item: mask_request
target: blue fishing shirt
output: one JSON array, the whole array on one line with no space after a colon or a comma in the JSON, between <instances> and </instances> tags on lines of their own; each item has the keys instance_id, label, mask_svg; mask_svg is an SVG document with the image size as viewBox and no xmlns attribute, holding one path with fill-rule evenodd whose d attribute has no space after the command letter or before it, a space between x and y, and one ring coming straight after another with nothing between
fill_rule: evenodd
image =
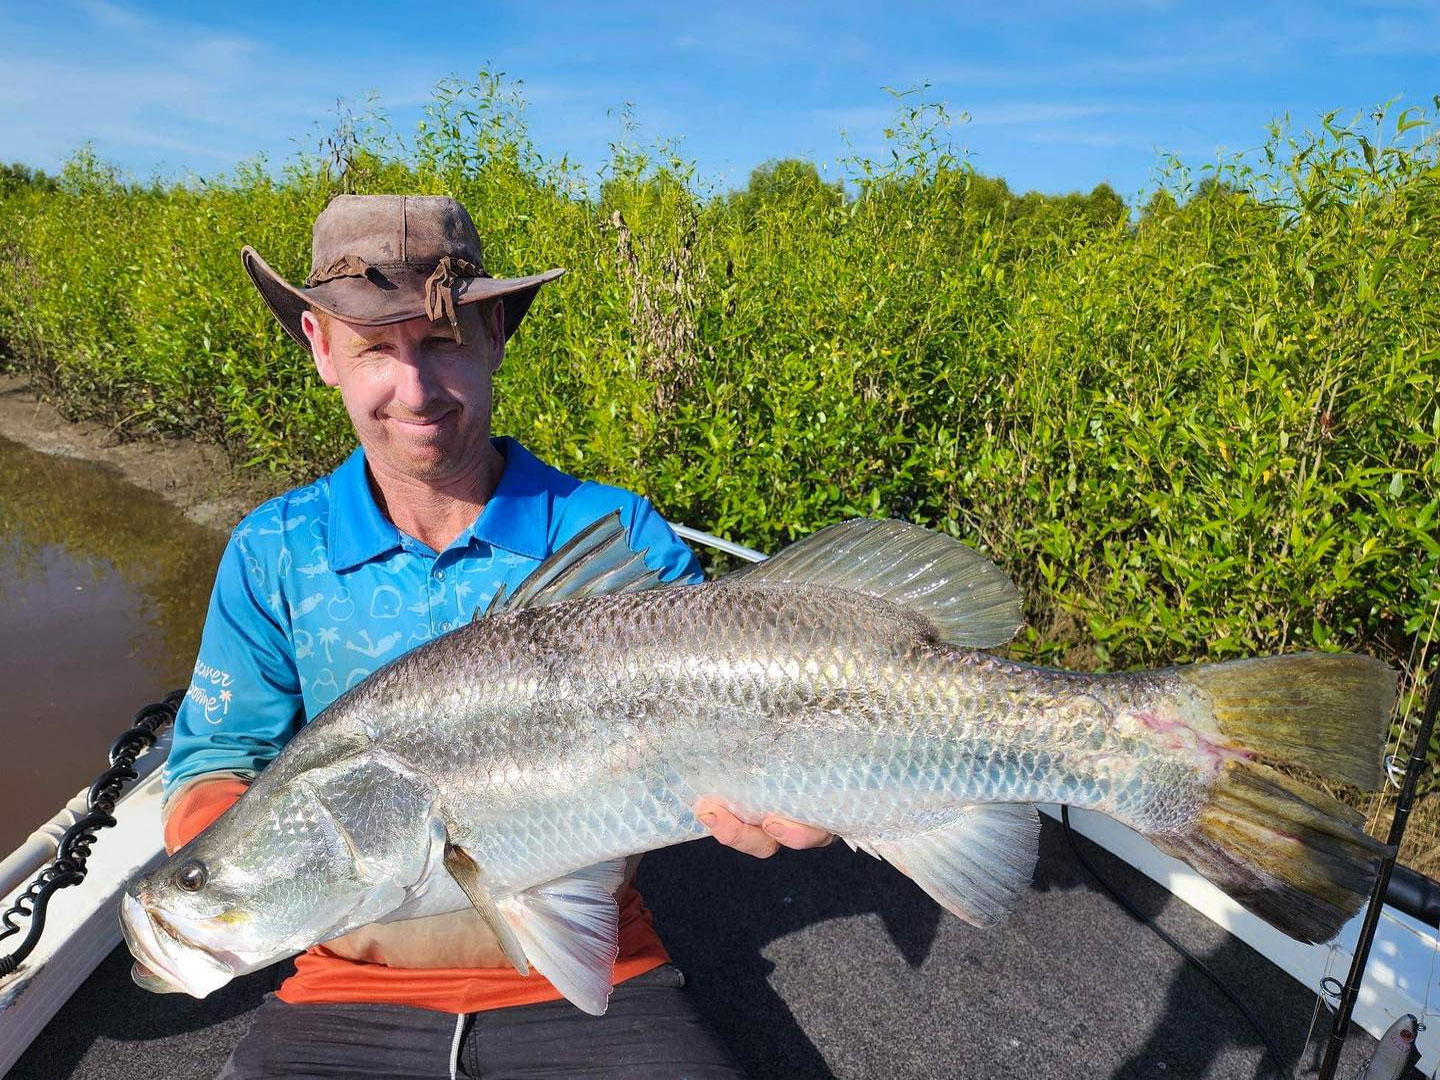
<instances>
[{"instance_id":1,"label":"blue fishing shirt","mask_svg":"<svg viewBox=\"0 0 1440 1080\"><path fill-rule=\"evenodd\" d=\"M467 622L505 583L512 592L542 561L588 525L618 509L630 544L665 581L701 579L697 559L644 498L618 488L577 480L540 461L512 438L493 440L507 461L499 484L473 525L439 553L401 531L382 515L370 489L361 448L330 475L262 504L237 525L221 558L190 686L178 713L164 781L167 797L187 781L211 772L254 777L306 722L389 660Z\"/></svg>"}]
</instances>

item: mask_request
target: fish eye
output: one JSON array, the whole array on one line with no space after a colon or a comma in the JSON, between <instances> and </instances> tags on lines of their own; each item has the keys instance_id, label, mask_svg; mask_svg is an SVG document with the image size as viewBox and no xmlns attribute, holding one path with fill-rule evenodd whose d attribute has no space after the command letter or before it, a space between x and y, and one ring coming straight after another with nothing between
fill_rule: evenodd
<instances>
[{"instance_id":1,"label":"fish eye","mask_svg":"<svg viewBox=\"0 0 1440 1080\"><path fill-rule=\"evenodd\" d=\"M183 891L196 892L206 884L208 873L204 863L197 860L191 860L179 867L175 874L175 882Z\"/></svg>"}]
</instances>

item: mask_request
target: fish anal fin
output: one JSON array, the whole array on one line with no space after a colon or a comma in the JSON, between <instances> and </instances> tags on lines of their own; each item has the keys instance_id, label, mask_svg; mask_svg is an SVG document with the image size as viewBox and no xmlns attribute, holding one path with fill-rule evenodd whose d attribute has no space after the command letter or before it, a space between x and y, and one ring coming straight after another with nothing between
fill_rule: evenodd
<instances>
[{"instance_id":1,"label":"fish anal fin","mask_svg":"<svg viewBox=\"0 0 1440 1080\"><path fill-rule=\"evenodd\" d=\"M857 840L843 835L841 839L849 846L851 850L858 853L863 852L877 859L881 858L874 848L871 842L864 840Z\"/></svg>"},{"instance_id":2,"label":"fish anal fin","mask_svg":"<svg viewBox=\"0 0 1440 1080\"><path fill-rule=\"evenodd\" d=\"M522 944L501 913L484 879L484 875L477 863L460 847L446 843L443 860L446 869L496 936L507 958L520 974L529 975L529 964Z\"/></svg>"},{"instance_id":3,"label":"fish anal fin","mask_svg":"<svg viewBox=\"0 0 1440 1080\"><path fill-rule=\"evenodd\" d=\"M951 537L899 520L856 519L827 527L787 547L768 560L746 566L720 579L725 582L815 584L873 595L917 613L931 623L938 639L962 647L991 648L1008 642L1023 624L1021 594L1005 573L983 555Z\"/></svg>"},{"instance_id":4,"label":"fish anal fin","mask_svg":"<svg viewBox=\"0 0 1440 1080\"><path fill-rule=\"evenodd\" d=\"M862 841L861 846L896 866L946 909L972 925L987 927L997 922L1012 908L1031 880L1038 856L1039 818L1033 804L976 804L966 807L955 822L947 826L909 838Z\"/></svg>"},{"instance_id":5,"label":"fish anal fin","mask_svg":"<svg viewBox=\"0 0 1440 1080\"><path fill-rule=\"evenodd\" d=\"M624 881L625 859L618 859L588 868L532 888L500 902L498 906L533 964L568 1000L587 1013L599 1016L606 1011L613 983L614 964L618 954L618 908L613 894Z\"/></svg>"}]
</instances>

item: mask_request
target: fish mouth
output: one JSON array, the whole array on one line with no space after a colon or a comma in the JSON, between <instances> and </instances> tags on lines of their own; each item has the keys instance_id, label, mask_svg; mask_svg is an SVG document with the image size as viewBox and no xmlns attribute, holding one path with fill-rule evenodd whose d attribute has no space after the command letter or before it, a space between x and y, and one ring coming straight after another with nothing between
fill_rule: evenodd
<instances>
[{"instance_id":1,"label":"fish mouth","mask_svg":"<svg viewBox=\"0 0 1440 1080\"><path fill-rule=\"evenodd\" d=\"M173 923L158 912L153 912L128 892L122 899L120 922L126 943L137 962L131 978L143 988L158 993L182 992L197 998L204 998L234 978L240 965L227 954L219 954L189 940Z\"/></svg>"}]
</instances>

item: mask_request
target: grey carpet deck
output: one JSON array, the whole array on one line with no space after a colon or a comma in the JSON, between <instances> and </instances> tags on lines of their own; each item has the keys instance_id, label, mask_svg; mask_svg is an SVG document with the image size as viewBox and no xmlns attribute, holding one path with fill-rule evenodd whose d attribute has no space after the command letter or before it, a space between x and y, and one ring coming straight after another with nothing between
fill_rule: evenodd
<instances>
[{"instance_id":1,"label":"grey carpet deck","mask_svg":"<svg viewBox=\"0 0 1440 1080\"><path fill-rule=\"evenodd\" d=\"M764 863L702 841L647 856L639 881L668 947L687 974L701 1009L753 1076L793 1079L884 1077L1249 1080L1273 1076L1254 1034L1227 1000L1148 929L1120 909L1074 862L1058 826L1046 820L1035 883L1012 918L993 931L976 931L945 913L893 869L837 844L821 852L784 853ZM155 997L129 984L129 956L121 948L107 960L11 1071L12 1080L209 1078L216 1073L274 975L259 972L200 1002L177 996ZM1133 902L1206 961L1243 994L1285 1054L1287 1075L1314 1076L1319 1057L1302 1046L1315 1003L1314 993L1127 866L1087 843L1086 854ZM1374 1042L1354 1028L1338 1076L1352 1080Z\"/></svg>"}]
</instances>

